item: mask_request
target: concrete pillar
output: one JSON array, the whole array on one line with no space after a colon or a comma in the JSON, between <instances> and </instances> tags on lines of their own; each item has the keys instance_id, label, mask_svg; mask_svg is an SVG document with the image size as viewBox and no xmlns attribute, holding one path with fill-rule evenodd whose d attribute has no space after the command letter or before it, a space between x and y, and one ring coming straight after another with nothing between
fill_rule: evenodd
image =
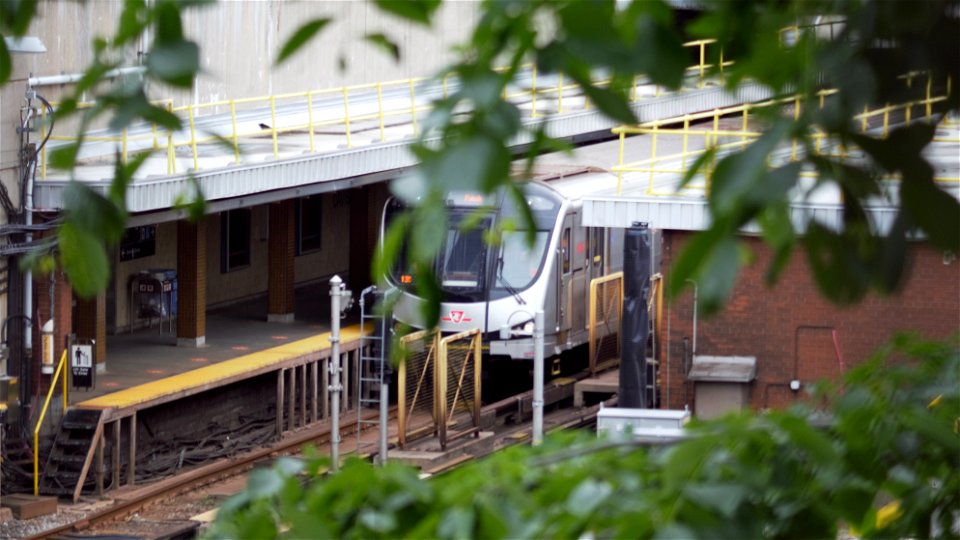
<instances>
[{"instance_id":1,"label":"concrete pillar","mask_svg":"<svg viewBox=\"0 0 960 540\"><path fill-rule=\"evenodd\" d=\"M77 336L79 340L95 340L95 357L98 371L102 371L106 364L106 308L105 293L101 293L91 299L77 299Z\"/></svg>"},{"instance_id":2,"label":"concrete pillar","mask_svg":"<svg viewBox=\"0 0 960 540\"><path fill-rule=\"evenodd\" d=\"M184 220L177 221L177 265L179 294L178 298L177 341L178 346L189 347L199 347L205 344L206 320L206 279L207 265L206 220L202 219L195 223Z\"/></svg>"},{"instance_id":3,"label":"concrete pillar","mask_svg":"<svg viewBox=\"0 0 960 540\"><path fill-rule=\"evenodd\" d=\"M45 276L34 275L34 312L36 316L33 326L33 363L32 370L34 385L34 390L44 390L49 383L50 376L41 376L40 367L42 359L42 339L40 329L48 320L53 319L53 332L54 368L59 361L66 345L66 337L72 333L72 310L73 292L62 271L57 270Z\"/></svg>"},{"instance_id":4,"label":"concrete pillar","mask_svg":"<svg viewBox=\"0 0 960 540\"><path fill-rule=\"evenodd\" d=\"M295 300L295 200L286 200L269 205L269 234L268 257L269 274L268 283L268 322L294 322Z\"/></svg>"}]
</instances>

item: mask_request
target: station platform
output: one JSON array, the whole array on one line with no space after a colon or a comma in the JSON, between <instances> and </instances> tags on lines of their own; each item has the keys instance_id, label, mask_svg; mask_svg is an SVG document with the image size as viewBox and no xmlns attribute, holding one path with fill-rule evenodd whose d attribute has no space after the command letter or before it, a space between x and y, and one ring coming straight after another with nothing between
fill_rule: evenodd
<instances>
[{"instance_id":1,"label":"station platform","mask_svg":"<svg viewBox=\"0 0 960 540\"><path fill-rule=\"evenodd\" d=\"M43 472L36 480L42 493L78 499L86 486L88 494L92 480L101 494L107 482L111 488L127 487L171 471L156 471L155 456L174 448L179 451L178 471L186 455L195 456L202 463L237 446L254 447L269 439L276 440L303 428L323 425L329 416L330 362L334 359L330 331L329 295L320 285L297 290L304 306L296 312L294 322L272 323L266 320L266 298L208 312L206 345L198 348L176 347L176 336L163 333L155 326L108 336L107 358L90 390L68 390L68 408L61 417L54 412L40 427L56 431ZM356 373L362 344L358 307L341 322L340 347L343 393L341 407L344 412L358 406L359 390Z\"/></svg>"},{"instance_id":2,"label":"station platform","mask_svg":"<svg viewBox=\"0 0 960 540\"><path fill-rule=\"evenodd\" d=\"M210 374L223 368L212 368L231 361L234 371L241 365L265 365L266 356L277 360L310 350L329 349L330 315L328 289L326 283L297 289L298 303L294 321L286 323L266 322L267 299L260 298L213 310L206 314L207 329L205 346L194 348L176 346L176 337L165 328L162 333L158 325L139 328L131 332L122 332L107 336L107 360L98 369L93 387L89 389L69 389L68 402L71 406L80 404L98 406L108 403L118 403L136 387L151 385L146 389L153 393L189 386L190 376L180 377L181 383L172 382L177 376L203 369L199 374L211 382L217 378ZM355 307L341 323L344 329L359 322L359 308ZM115 394L121 397L106 397Z\"/></svg>"}]
</instances>

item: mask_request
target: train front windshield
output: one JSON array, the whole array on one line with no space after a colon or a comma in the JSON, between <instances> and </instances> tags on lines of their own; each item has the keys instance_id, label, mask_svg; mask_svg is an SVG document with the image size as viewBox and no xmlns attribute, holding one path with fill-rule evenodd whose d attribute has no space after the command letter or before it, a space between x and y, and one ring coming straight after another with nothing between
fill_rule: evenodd
<instances>
[{"instance_id":1,"label":"train front windshield","mask_svg":"<svg viewBox=\"0 0 960 540\"><path fill-rule=\"evenodd\" d=\"M529 230L503 231L499 242L489 245L484 237L505 218L515 223L523 223L512 201L500 198L481 216L475 214L486 210L463 204L452 204L449 208L449 222L441 252L435 261L435 269L443 293L443 302L480 302L515 296L532 285L542 270L551 232L559 207L559 201L548 189L538 185L527 185L527 202L533 214L536 227L531 245ZM392 274L393 282L405 288L412 284L412 273L403 250ZM387 209L386 219L388 224L402 207L395 203ZM473 226L466 226L464 222L470 222Z\"/></svg>"},{"instance_id":2,"label":"train front windshield","mask_svg":"<svg viewBox=\"0 0 960 540\"><path fill-rule=\"evenodd\" d=\"M447 233L440 271L441 288L448 291L463 294L479 292L483 290L487 247L483 238L483 234L491 225L491 219L484 219L477 228L466 230L461 230L461 222L463 217L455 214L451 218L450 226Z\"/></svg>"}]
</instances>

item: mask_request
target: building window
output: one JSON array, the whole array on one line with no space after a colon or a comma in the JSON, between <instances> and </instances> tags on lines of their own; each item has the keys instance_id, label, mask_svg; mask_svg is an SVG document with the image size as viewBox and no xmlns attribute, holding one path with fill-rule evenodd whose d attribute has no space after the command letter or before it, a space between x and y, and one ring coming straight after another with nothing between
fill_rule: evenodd
<instances>
[{"instance_id":1,"label":"building window","mask_svg":"<svg viewBox=\"0 0 960 540\"><path fill-rule=\"evenodd\" d=\"M251 256L251 209L237 209L221 213L221 272L229 272L249 265Z\"/></svg>"},{"instance_id":2,"label":"building window","mask_svg":"<svg viewBox=\"0 0 960 540\"><path fill-rule=\"evenodd\" d=\"M296 203L296 254L300 255L320 250L321 246L322 228L322 196L316 195L298 199Z\"/></svg>"}]
</instances>

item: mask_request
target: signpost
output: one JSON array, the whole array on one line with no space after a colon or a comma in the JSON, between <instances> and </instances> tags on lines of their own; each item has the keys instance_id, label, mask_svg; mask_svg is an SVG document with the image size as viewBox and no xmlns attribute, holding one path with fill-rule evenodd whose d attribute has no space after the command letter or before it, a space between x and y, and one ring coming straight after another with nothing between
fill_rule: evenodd
<instances>
[{"instance_id":1,"label":"signpost","mask_svg":"<svg viewBox=\"0 0 960 540\"><path fill-rule=\"evenodd\" d=\"M94 341L91 339L89 343L75 343L70 346L70 361L72 380L72 384L75 389L83 388L88 389L93 388L95 384L95 376Z\"/></svg>"}]
</instances>

